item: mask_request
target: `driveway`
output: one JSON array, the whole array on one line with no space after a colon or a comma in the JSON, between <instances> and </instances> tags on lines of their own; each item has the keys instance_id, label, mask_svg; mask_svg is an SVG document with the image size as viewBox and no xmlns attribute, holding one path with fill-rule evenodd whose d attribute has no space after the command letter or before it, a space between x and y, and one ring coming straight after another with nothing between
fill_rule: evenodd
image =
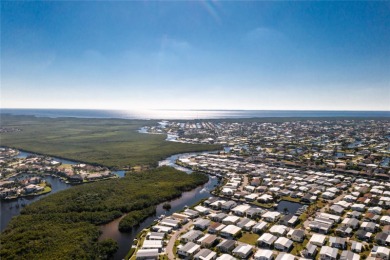
<instances>
[{"instance_id":1,"label":"driveway","mask_svg":"<svg viewBox=\"0 0 390 260\"><path fill-rule=\"evenodd\" d=\"M193 221L191 220L183 226L172 235L167 245L166 250L168 257L168 259L173 260L175 259L175 256L173 252L173 248L176 240L178 239L181 234L188 230L193 223Z\"/></svg>"}]
</instances>

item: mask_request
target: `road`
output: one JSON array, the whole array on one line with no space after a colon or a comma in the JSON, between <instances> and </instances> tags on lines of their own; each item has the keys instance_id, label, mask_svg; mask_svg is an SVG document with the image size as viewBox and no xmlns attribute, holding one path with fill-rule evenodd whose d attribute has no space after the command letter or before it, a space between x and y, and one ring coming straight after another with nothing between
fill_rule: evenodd
<instances>
[{"instance_id":1,"label":"road","mask_svg":"<svg viewBox=\"0 0 390 260\"><path fill-rule=\"evenodd\" d=\"M181 234L188 230L193 223L193 222L191 219L188 223L183 226L172 235L168 243L166 248L166 252L168 256L168 259L173 260L175 259L175 256L173 252L173 248L176 240L178 239Z\"/></svg>"}]
</instances>

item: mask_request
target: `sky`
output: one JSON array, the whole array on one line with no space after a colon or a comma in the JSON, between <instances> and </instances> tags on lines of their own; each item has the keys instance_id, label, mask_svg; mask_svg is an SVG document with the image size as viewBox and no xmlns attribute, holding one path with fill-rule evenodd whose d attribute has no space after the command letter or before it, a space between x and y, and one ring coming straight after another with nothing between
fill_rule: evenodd
<instances>
[{"instance_id":1,"label":"sky","mask_svg":"<svg viewBox=\"0 0 390 260\"><path fill-rule=\"evenodd\" d=\"M1 108L158 109L233 109L288 110L390 110L390 1L358 1L293 1L109 1L1 1Z\"/></svg>"}]
</instances>

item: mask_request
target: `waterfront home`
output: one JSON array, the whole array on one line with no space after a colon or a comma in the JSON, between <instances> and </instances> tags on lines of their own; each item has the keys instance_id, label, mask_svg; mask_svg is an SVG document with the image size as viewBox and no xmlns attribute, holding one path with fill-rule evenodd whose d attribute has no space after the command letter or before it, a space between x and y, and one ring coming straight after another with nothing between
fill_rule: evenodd
<instances>
[{"instance_id":1,"label":"waterfront home","mask_svg":"<svg viewBox=\"0 0 390 260\"><path fill-rule=\"evenodd\" d=\"M156 226L152 226L151 229L152 231L164 233L171 233L173 228L171 227L164 226L160 225L154 225Z\"/></svg>"},{"instance_id":2,"label":"waterfront home","mask_svg":"<svg viewBox=\"0 0 390 260\"><path fill-rule=\"evenodd\" d=\"M159 224L163 226L172 227L173 229L177 229L180 225L180 221L169 218L163 218L165 219L161 220Z\"/></svg>"},{"instance_id":3,"label":"waterfront home","mask_svg":"<svg viewBox=\"0 0 390 260\"><path fill-rule=\"evenodd\" d=\"M241 259L247 259L252 253L253 247L250 245L246 244L243 244L239 245L232 251L233 255Z\"/></svg>"},{"instance_id":4,"label":"waterfront home","mask_svg":"<svg viewBox=\"0 0 390 260\"><path fill-rule=\"evenodd\" d=\"M194 206L194 210L198 211L200 213L198 214L205 215L209 214L210 210L207 208L199 205L195 207Z\"/></svg>"},{"instance_id":5,"label":"waterfront home","mask_svg":"<svg viewBox=\"0 0 390 260\"><path fill-rule=\"evenodd\" d=\"M159 251L156 249L138 249L136 255L136 259L139 260L153 259L158 260L159 258Z\"/></svg>"},{"instance_id":6,"label":"waterfront home","mask_svg":"<svg viewBox=\"0 0 390 260\"><path fill-rule=\"evenodd\" d=\"M199 212L191 209L187 209L182 213L186 215L191 219L195 218L199 216Z\"/></svg>"},{"instance_id":7,"label":"waterfront home","mask_svg":"<svg viewBox=\"0 0 390 260\"><path fill-rule=\"evenodd\" d=\"M216 252L212 251L209 249L201 249L194 257L195 260L212 260L216 259L217 255Z\"/></svg>"},{"instance_id":8,"label":"waterfront home","mask_svg":"<svg viewBox=\"0 0 390 260\"><path fill-rule=\"evenodd\" d=\"M244 216L247 210L248 211L251 207L250 205L242 204L244 205L239 205L235 207L231 210L236 216Z\"/></svg>"},{"instance_id":9,"label":"waterfront home","mask_svg":"<svg viewBox=\"0 0 390 260\"><path fill-rule=\"evenodd\" d=\"M177 252L179 256L183 258L188 259L192 258L200 249L200 246L192 242L189 242L183 246L180 248L179 248Z\"/></svg>"},{"instance_id":10,"label":"waterfront home","mask_svg":"<svg viewBox=\"0 0 390 260\"><path fill-rule=\"evenodd\" d=\"M281 214L281 213L274 211L269 211L265 213L262 216L263 219L268 222L275 222L280 218Z\"/></svg>"},{"instance_id":11,"label":"waterfront home","mask_svg":"<svg viewBox=\"0 0 390 260\"><path fill-rule=\"evenodd\" d=\"M144 240L142 247L142 249L157 249L159 253L162 251L163 245L162 240Z\"/></svg>"},{"instance_id":12,"label":"waterfront home","mask_svg":"<svg viewBox=\"0 0 390 260\"><path fill-rule=\"evenodd\" d=\"M149 232L146 237L146 239L151 240L163 240L165 238L165 234L164 233L154 232Z\"/></svg>"}]
</instances>

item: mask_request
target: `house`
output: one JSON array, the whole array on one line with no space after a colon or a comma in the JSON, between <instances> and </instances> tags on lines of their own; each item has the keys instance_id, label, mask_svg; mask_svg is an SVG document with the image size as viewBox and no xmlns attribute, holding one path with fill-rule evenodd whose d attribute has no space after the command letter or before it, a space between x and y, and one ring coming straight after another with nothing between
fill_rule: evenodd
<instances>
[{"instance_id":1,"label":"house","mask_svg":"<svg viewBox=\"0 0 390 260\"><path fill-rule=\"evenodd\" d=\"M303 242L305 237L305 233L304 230L297 229L293 229L288 232L287 237L296 242Z\"/></svg>"},{"instance_id":2,"label":"house","mask_svg":"<svg viewBox=\"0 0 390 260\"><path fill-rule=\"evenodd\" d=\"M341 206L337 205L333 205L329 208L330 212L331 212L337 215L342 215L345 209Z\"/></svg>"},{"instance_id":3,"label":"house","mask_svg":"<svg viewBox=\"0 0 390 260\"><path fill-rule=\"evenodd\" d=\"M253 246L246 244L242 244L238 246L232 251L233 255L241 259L246 259L252 254Z\"/></svg>"},{"instance_id":4,"label":"house","mask_svg":"<svg viewBox=\"0 0 390 260\"><path fill-rule=\"evenodd\" d=\"M255 218L261 215L261 214L265 211L259 208L257 208L251 207L250 209L246 211L246 216L249 218Z\"/></svg>"},{"instance_id":5,"label":"house","mask_svg":"<svg viewBox=\"0 0 390 260\"><path fill-rule=\"evenodd\" d=\"M361 253L363 245L362 243L354 241L352 241L351 245L351 249L352 251L357 253Z\"/></svg>"},{"instance_id":6,"label":"house","mask_svg":"<svg viewBox=\"0 0 390 260\"><path fill-rule=\"evenodd\" d=\"M237 224L237 226L245 230L251 230L251 229L256 223L256 222L252 220L247 218L244 218L240 220Z\"/></svg>"},{"instance_id":7,"label":"house","mask_svg":"<svg viewBox=\"0 0 390 260\"><path fill-rule=\"evenodd\" d=\"M142 249L157 249L159 253L162 251L163 245L162 240L144 240L142 247Z\"/></svg>"},{"instance_id":8,"label":"house","mask_svg":"<svg viewBox=\"0 0 390 260\"><path fill-rule=\"evenodd\" d=\"M273 225L269 230L270 233L277 236L284 236L287 232L288 228L286 226L282 225Z\"/></svg>"},{"instance_id":9,"label":"house","mask_svg":"<svg viewBox=\"0 0 390 260\"><path fill-rule=\"evenodd\" d=\"M232 208L236 207L237 203L235 201L229 200L231 201L228 201L222 204L221 209L226 211L230 211Z\"/></svg>"},{"instance_id":10,"label":"house","mask_svg":"<svg viewBox=\"0 0 390 260\"><path fill-rule=\"evenodd\" d=\"M216 259L217 255L216 252L214 252L209 249L201 249L194 257L195 260L212 260Z\"/></svg>"},{"instance_id":11,"label":"house","mask_svg":"<svg viewBox=\"0 0 390 260\"><path fill-rule=\"evenodd\" d=\"M180 226L180 221L172 219L167 218L163 218L165 219L161 220L159 224L163 226L173 227L171 228L176 229Z\"/></svg>"},{"instance_id":12,"label":"house","mask_svg":"<svg viewBox=\"0 0 390 260\"><path fill-rule=\"evenodd\" d=\"M344 237L351 236L353 231L353 229L347 226L342 226L338 227L335 231L335 233L339 236Z\"/></svg>"},{"instance_id":13,"label":"house","mask_svg":"<svg viewBox=\"0 0 390 260\"><path fill-rule=\"evenodd\" d=\"M358 260L360 259L360 255L352 252L352 251L345 250L341 252L340 260Z\"/></svg>"},{"instance_id":14,"label":"house","mask_svg":"<svg viewBox=\"0 0 390 260\"><path fill-rule=\"evenodd\" d=\"M156 249L139 249L136 254L136 259L138 260L151 259L155 259L155 260L159 259L159 251Z\"/></svg>"},{"instance_id":15,"label":"house","mask_svg":"<svg viewBox=\"0 0 390 260\"><path fill-rule=\"evenodd\" d=\"M242 205L241 205L234 207L231 211L237 216L244 216L246 211L248 211L251 207L251 206L244 204Z\"/></svg>"},{"instance_id":16,"label":"house","mask_svg":"<svg viewBox=\"0 0 390 260\"><path fill-rule=\"evenodd\" d=\"M259 223L252 227L252 231L256 233L260 233L264 231L267 227L268 223L263 221L260 221Z\"/></svg>"},{"instance_id":17,"label":"house","mask_svg":"<svg viewBox=\"0 0 390 260\"><path fill-rule=\"evenodd\" d=\"M273 251L268 249L259 249L255 254L254 256L254 260L273 260L274 256L273 258Z\"/></svg>"},{"instance_id":18,"label":"house","mask_svg":"<svg viewBox=\"0 0 390 260\"><path fill-rule=\"evenodd\" d=\"M189 242L182 247L178 249L177 254L181 257L186 259L190 259L191 258L200 250L200 246L192 242Z\"/></svg>"},{"instance_id":19,"label":"house","mask_svg":"<svg viewBox=\"0 0 390 260\"><path fill-rule=\"evenodd\" d=\"M376 242L380 245L386 245L386 244L390 245L390 235L386 233L382 232L378 233L375 237L375 242Z\"/></svg>"},{"instance_id":20,"label":"house","mask_svg":"<svg viewBox=\"0 0 390 260\"><path fill-rule=\"evenodd\" d=\"M181 236L181 241L186 243L189 242L194 242L200 238L204 234L201 231L197 230L191 230Z\"/></svg>"},{"instance_id":21,"label":"house","mask_svg":"<svg viewBox=\"0 0 390 260\"><path fill-rule=\"evenodd\" d=\"M360 229L355 233L356 237L357 237L361 240L366 240L366 241L370 240L370 239L372 235L372 233L364 230L362 229Z\"/></svg>"},{"instance_id":22,"label":"house","mask_svg":"<svg viewBox=\"0 0 390 260\"><path fill-rule=\"evenodd\" d=\"M351 208L353 211L355 210L359 212L364 212L366 207L364 204L360 204L356 203L352 205Z\"/></svg>"},{"instance_id":23,"label":"house","mask_svg":"<svg viewBox=\"0 0 390 260\"><path fill-rule=\"evenodd\" d=\"M297 258L294 255L286 253L282 253L278 254L278 255L275 260L294 260Z\"/></svg>"},{"instance_id":24,"label":"house","mask_svg":"<svg viewBox=\"0 0 390 260\"><path fill-rule=\"evenodd\" d=\"M279 250L284 251L286 252L290 250L293 244L293 241L285 237L279 237L274 243L274 247Z\"/></svg>"},{"instance_id":25,"label":"house","mask_svg":"<svg viewBox=\"0 0 390 260\"><path fill-rule=\"evenodd\" d=\"M163 240L165 238L165 234L164 233L154 232L149 232L146 237L146 239L151 240Z\"/></svg>"},{"instance_id":26,"label":"house","mask_svg":"<svg viewBox=\"0 0 390 260\"><path fill-rule=\"evenodd\" d=\"M186 215L191 219L197 218L199 216L199 212L191 209L187 209L182 213Z\"/></svg>"},{"instance_id":27,"label":"house","mask_svg":"<svg viewBox=\"0 0 390 260\"><path fill-rule=\"evenodd\" d=\"M228 215L224 213L220 213L212 215L209 216L212 221L218 222L222 222L224 218L226 218Z\"/></svg>"},{"instance_id":28,"label":"house","mask_svg":"<svg viewBox=\"0 0 390 260\"><path fill-rule=\"evenodd\" d=\"M226 227L227 226L221 223L215 222L213 223L211 223L208 228L208 232L212 234L216 234L219 233L222 229Z\"/></svg>"},{"instance_id":29,"label":"house","mask_svg":"<svg viewBox=\"0 0 390 260\"><path fill-rule=\"evenodd\" d=\"M199 212L200 215L205 215L209 214L210 210L207 208L199 205L193 208L198 212Z\"/></svg>"},{"instance_id":30,"label":"house","mask_svg":"<svg viewBox=\"0 0 390 260\"><path fill-rule=\"evenodd\" d=\"M363 222L360 227L362 229L365 231L371 232L375 232L376 228L376 224L372 222Z\"/></svg>"},{"instance_id":31,"label":"house","mask_svg":"<svg viewBox=\"0 0 390 260\"><path fill-rule=\"evenodd\" d=\"M258 238L257 243L260 247L266 247L270 248L277 239L277 237L269 233L264 233Z\"/></svg>"},{"instance_id":32,"label":"house","mask_svg":"<svg viewBox=\"0 0 390 260\"><path fill-rule=\"evenodd\" d=\"M236 245L236 241L232 240L224 240L220 242L217 246L217 248L220 252L227 253L231 252L235 247Z\"/></svg>"},{"instance_id":33,"label":"house","mask_svg":"<svg viewBox=\"0 0 390 260\"><path fill-rule=\"evenodd\" d=\"M314 259L316 255L318 252L317 246L310 243L307 244L305 249L301 251L302 256L309 259Z\"/></svg>"},{"instance_id":34,"label":"house","mask_svg":"<svg viewBox=\"0 0 390 260\"><path fill-rule=\"evenodd\" d=\"M232 225L236 224L240 221L240 217L232 215L228 215L227 217L223 219L222 223L226 225Z\"/></svg>"},{"instance_id":35,"label":"house","mask_svg":"<svg viewBox=\"0 0 390 260\"><path fill-rule=\"evenodd\" d=\"M194 228L197 229L202 230L206 230L210 224L211 222L210 220L206 219L201 219L201 218L194 221Z\"/></svg>"},{"instance_id":36,"label":"house","mask_svg":"<svg viewBox=\"0 0 390 260\"><path fill-rule=\"evenodd\" d=\"M390 249L386 247L380 246L374 246L371 251L370 256L383 259L387 259L386 260L390 258Z\"/></svg>"},{"instance_id":37,"label":"house","mask_svg":"<svg viewBox=\"0 0 390 260\"><path fill-rule=\"evenodd\" d=\"M332 237L332 235L329 239L329 245L332 247L340 249L345 249L346 247L346 239L344 238L336 237Z\"/></svg>"},{"instance_id":38,"label":"house","mask_svg":"<svg viewBox=\"0 0 390 260\"><path fill-rule=\"evenodd\" d=\"M320 254L320 259L323 260L337 260L338 250L335 248L334 248L327 246L322 246L322 247L319 254Z\"/></svg>"},{"instance_id":39,"label":"house","mask_svg":"<svg viewBox=\"0 0 390 260\"><path fill-rule=\"evenodd\" d=\"M326 241L326 237L325 235L317 234L313 234L309 241L309 243L313 244L314 245L320 246L324 245L325 241Z\"/></svg>"},{"instance_id":40,"label":"house","mask_svg":"<svg viewBox=\"0 0 390 260\"><path fill-rule=\"evenodd\" d=\"M223 229L221 230L220 235L225 238L231 238L235 237L241 232L241 228L234 225L228 225Z\"/></svg>"},{"instance_id":41,"label":"house","mask_svg":"<svg viewBox=\"0 0 390 260\"><path fill-rule=\"evenodd\" d=\"M297 224L299 219L298 216L297 216L290 214L291 215L286 215L281 217L280 222L282 224L288 226L293 227Z\"/></svg>"},{"instance_id":42,"label":"house","mask_svg":"<svg viewBox=\"0 0 390 260\"><path fill-rule=\"evenodd\" d=\"M218 240L216 235L212 234L206 234L206 235L197 240L197 243L201 245L203 247L209 248L213 246Z\"/></svg>"},{"instance_id":43,"label":"house","mask_svg":"<svg viewBox=\"0 0 390 260\"><path fill-rule=\"evenodd\" d=\"M236 260L236 258L228 254L222 254L221 256L216 259L217 260Z\"/></svg>"},{"instance_id":44,"label":"house","mask_svg":"<svg viewBox=\"0 0 390 260\"><path fill-rule=\"evenodd\" d=\"M324 192L322 195L322 199L323 198L327 200L331 200L334 199L336 195L334 193L330 192L326 191L328 192Z\"/></svg>"},{"instance_id":45,"label":"house","mask_svg":"<svg viewBox=\"0 0 390 260\"><path fill-rule=\"evenodd\" d=\"M344 226L351 227L349 228L356 229L358 227L359 223L359 221L355 218L345 218L342 222L341 224Z\"/></svg>"},{"instance_id":46,"label":"house","mask_svg":"<svg viewBox=\"0 0 390 260\"><path fill-rule=\"evenodd\" d=\"M281 214L281 213L274 211L269 211L265 213L262 216L263 219L268 222L275 222L280 218Z\"/></svg>"}]
</instances>

